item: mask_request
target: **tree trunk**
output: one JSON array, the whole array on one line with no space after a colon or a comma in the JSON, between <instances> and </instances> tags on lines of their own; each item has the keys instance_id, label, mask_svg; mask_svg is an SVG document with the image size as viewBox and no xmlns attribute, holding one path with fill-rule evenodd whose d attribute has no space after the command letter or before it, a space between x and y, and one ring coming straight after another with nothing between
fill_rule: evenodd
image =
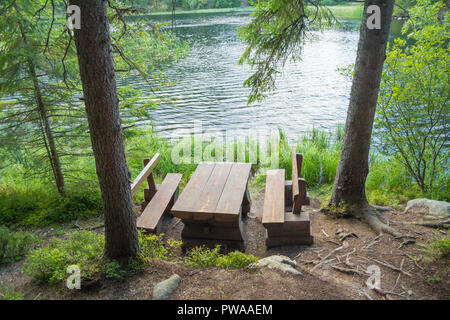
<instances>
[{"instance_id":1,"label":"tree trunk","mask_svg":"<svg viewBox=\"0 0 450 320\"><path fill-rule=\"evenodd\" d=\"M330 203L340 205L343 201L349 205L363 205L367 203L365 192L365 184L368 171L368 161L372 130L386 49L389 34L394 2L393 0L365 0L364 15L361 25L357 56L348 112L346 121L345 130L332 196ZM368 17L367 7L371 5L378 5L381 10L381 29L368 29L366 21Z\"/></svg>"},{"instance_id":2,"label":"tree trunk","mask_svg":"<svg viewBox=\"0 0 450 320\"><path fill-rule=\"evenodd\" d=\"M38 109L42 130L43 140L45 145L56 183L58 191L61 195L65 196L65 184L61 166L54 139L50 124L48 118L46 109L43 101L40 87L37 78L36 72L33 64L30 60L30 65L29 69L33 80L34 87Z\"/></svg>"},{"instance_id":3,"label":"tree trunk","mask_svg":"<svg viewBox=\"0 0 450 320\"><path fill-rule=\"evenodd\" d=\"M103 202L105 221L105 256L122 262L126 262L137 254L139 248L136 225L136 218L133 210L130 183L130 175L127 165L125 156L115 76L106 6L104 0L71 0L69 4L79 6L81 10L81 29L75 29L75 40L83 88L91 140L93 149Z\"/></svg>"},{"instance_id":4,"label":"tree trunk","mask_svg":"<svg viewBox=\"0 0 450 320\"><path fill-rule=\"evenodd\" d=\"M348 214L361 217L367 223L378 233L385 232L401 238L400 233L380 221L375 210L368 204L365 192L365 184L369 169L368 164L372 130L386 50L393 10L394 0L365 0L364 13L360 29L360 36L350 99L340 157L331 199L329 204L344 208ZM380 8L381 29L369 29L367 25L368 16L367 8L373 4Z\"/></svg>"},{"instance_id":5,"label":"tree trunk","mask_svg":"<svg viewBox=\"0 0 450 320\"><path fill-rule=\"evenodd\" d=\"M55 180L56 185L59 193L64 196L66 195L65 190L65 184L58 153L57 152L52 130L49 122L45 105L43 101L41 89L39 85L38 79L33 61L29 57L28 62L29 70L33 83L39 117L43 140ZM19 21L19 27L21 32L22 40L27 44L27 38L25 32L21 23ZM14 6L17 12L19 13L17 6Z\"/></svg>"}]
</instances>

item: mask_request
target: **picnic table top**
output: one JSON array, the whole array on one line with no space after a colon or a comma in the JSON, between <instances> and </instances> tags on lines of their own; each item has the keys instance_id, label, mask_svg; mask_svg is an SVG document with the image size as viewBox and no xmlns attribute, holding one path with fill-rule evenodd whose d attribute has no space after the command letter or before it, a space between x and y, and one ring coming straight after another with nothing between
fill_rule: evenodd
<instances>
[{"instance_id":1,"label":"picnic table top","mask_svg":"<svg viewBox=\"0 0 450 320\"><path fill-rule=\"evenodd\" d=\"M198 166L178 199L172 208L172 213L177 217L184 220L209 220L213 218L216 221L234 221L238 219L246 190L251 168L251 163L219 162L201 162Z\"/></svg>"}]
</instances>

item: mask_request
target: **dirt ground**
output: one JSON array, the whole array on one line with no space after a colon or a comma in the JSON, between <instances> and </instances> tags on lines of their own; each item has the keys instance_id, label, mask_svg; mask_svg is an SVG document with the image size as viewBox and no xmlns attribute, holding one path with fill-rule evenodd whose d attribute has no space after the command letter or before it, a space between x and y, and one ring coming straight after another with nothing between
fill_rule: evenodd
<instances>
[{"instance_id":1,"label":"dirt ground","mask_svg":"<svg viewBox=\"0 0 450 320\"><path fill-rule=\"evenodd\" d=\"M403 222L420 221L423 214L413 212L405 214L398 211L380 212L382 219L409 237L398 239L385 235L379 237L364 223L356 219L337 219L329 217L320 212L320 203L318 199L311 199L311 206L303 207L311 214L314 242L313 246L286 246L267 250L265 246L265 230L260 221L264 199L262 191L253 199L251 211L245 221L245 228L248 239L245 251L259 257L281 254L298 261L297 269L303 273L300 277L266 268L258 270L226 270L214 268L191 268L163 261L151 261L145 273L138 276L131 276L119 281L106 281L96 286L81 290L68 290L62 286L54 287L38 285L33 279L23 274L21 262L0 270L0 280L4 285L24 293L26 299L151 299L154 285L176 273L181 276L181 282L171 299L309 299L450 299L450 266L448 260L428 260L423 251L423 246L433 239L445 236L445 232L421 226L397 223ZM165 237L180 240L183 224L177 217L165 221L164 227ZM369 277L368 266L377 265L381 272L381 290L368 289L366 282ZM348 235L345 240L339 239L344 235Z\"/></svg>"}]
</instances>

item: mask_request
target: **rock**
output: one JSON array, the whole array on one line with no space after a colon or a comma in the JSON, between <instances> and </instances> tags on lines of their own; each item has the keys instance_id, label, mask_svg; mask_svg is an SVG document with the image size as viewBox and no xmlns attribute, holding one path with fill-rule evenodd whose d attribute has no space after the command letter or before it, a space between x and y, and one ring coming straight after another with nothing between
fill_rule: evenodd
<instances>
[{"instance_id":1,"label":"rock","mask_svg":"<svg viewBox=\"0 0 450 320\"><path fill-rule=\"evenodd\" d=\"M279 255L274 255L258 260L257 262L253 263L248 267L253 268L258 268L267 267L271 269L276 269L296 275L302 275L300 274L302 273L295 269L297 263L289 258L285 256Z\"/></svg>"},{"instance_id":2,"label":"rock","mask_svg":"<svg viewBox=\"0 0 450 320\"><path fill-rule=\"evenodd\" d=\"M152 299L155 300L165 300L169 298L170 296L177 288L181 279L179 275L175 274L169 278L161 282L160 282L154 287L153 292Z\"/></svg>"},{"instance_id":3,"label":"rock","mask_svg":"<svg viewBox=\"0 0 450 320\"><path fill-rule=\"evenodd\" d=\"M440 201L427 199L416 199L408 201L405 212L412 210L417 211L423 208L423 211L418 212L424 212L425 214L441 218L446 218L450 217L450 203L444 201Z\"/></svg>"}]
</instances>

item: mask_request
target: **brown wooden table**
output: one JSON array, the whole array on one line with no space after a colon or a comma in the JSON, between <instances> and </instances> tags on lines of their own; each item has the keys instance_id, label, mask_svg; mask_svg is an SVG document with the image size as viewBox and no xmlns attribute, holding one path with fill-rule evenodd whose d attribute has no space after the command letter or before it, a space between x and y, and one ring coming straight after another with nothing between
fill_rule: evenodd
<instances>
[{"instance_id":1,"label":"brown wooden table","mask_svg":"<svg viewBox=\"0 0 450 320\"><path fill-rule=\"evenodd\" d=\"M237 248L243 251L245 243L245 234L243 230L243 219L250 210L250 199L247 186L251 168L251 163L211 162L202 162L198 166L178 199L171 210L173 215L181 219L184 224L182 238L185 248L197 245L215 246L217 244L221 244L223 248Z\"/></svg>"}]
</instances>

